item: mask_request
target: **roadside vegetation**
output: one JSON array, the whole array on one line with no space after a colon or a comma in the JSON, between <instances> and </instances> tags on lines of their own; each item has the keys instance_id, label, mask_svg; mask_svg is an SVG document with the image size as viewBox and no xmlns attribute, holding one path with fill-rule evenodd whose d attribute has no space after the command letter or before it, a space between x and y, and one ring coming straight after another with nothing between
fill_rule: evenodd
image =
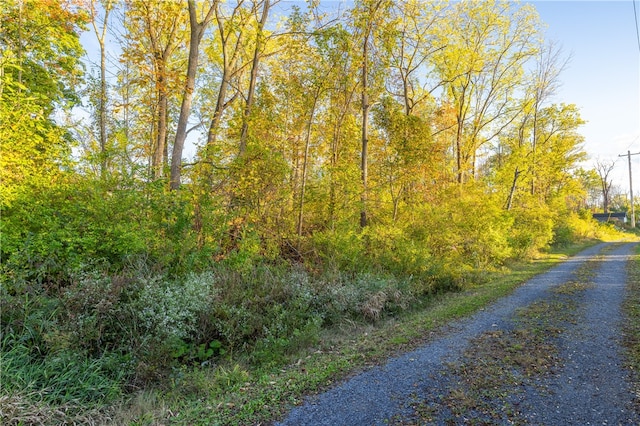
<instances>
[{"instance_id":1,"label":"roadside vegetation","mask_svg":"<svg viewBox=\"0 0 640 426\"><path fill-rule=\"evenodd\" d=\"M382 360L396 352L415 347L435 329L453 318L469 315L494 300L505 295L529 277L547 268L583 246L571 246L538 255L534 262L512 262L511 267L469 272L451 289L451 278L446 279L447 288L426 290L389 274L353 273L345 277L326 272L314 275L299 267L259 263L244 275L225 266L172 281L144 268L112 275L83 273L73 285L52 294L26 291L21 295L4 293L2 299L2 397L0 405L4 423L13 424L83 422L134 424L162 424L167 421L177 424L252 424L278 417L286 407L301 401L303 395L316 392L353 371Z\"/></svg>"},{"instance_id":2,"label":"roadside vegetation","mask_svg":"<svg viewBox=\"0 0 640 426\"><path fill-rule=\"evenodd\" d=\"M574 244L621 236L613 226L597 225L590 216L598 203L601 182L595 170L584 170L580 114L576 105L551 103L563 62L558 48L543 41L542 23L533 7L508 1L423 3L362 0L330 16L323 8L291 8L288 15L268 0L246 2L196 1L182 2L5 0L0 10L0 419L3 424L117 423L122 424L250 424L279 415L284 406L350 372L416 343L442 322L473 312L563 256ZM83 33L98 42L90 59L80 39ZM612 200L610 207L626 211L629 206Z\"/></svg>"},{"instance_id":3,"label":"roadside vegetation","mask_svg":"<svg viewBox=\"0 0 640 426\"><path fill-rule=\"evenodd\" d=\"M624 310L626 317L624 329L624 343L627 350L627 354L628 366L632 373L631 376L634 383L634 387L636 398L636 408L640 411L640 243L636 248L635 256L631 262L629 262L627 270L628 275L627 288L627 296L624 306Z\"/></svg>"}]
</instances>

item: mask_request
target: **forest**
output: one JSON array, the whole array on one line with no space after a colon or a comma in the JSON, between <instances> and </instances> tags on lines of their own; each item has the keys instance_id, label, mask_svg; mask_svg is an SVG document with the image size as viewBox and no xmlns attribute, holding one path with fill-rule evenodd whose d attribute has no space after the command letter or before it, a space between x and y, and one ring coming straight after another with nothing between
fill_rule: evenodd
<instances>
[{"instance_id":1,"label":"forest","mask_svg":"<svg viewBox=\"0 0 640 426\"><path fill-rule=\"evenodd\" d=\"M420 306L438 295L482 285L488 274L531 259L547 249L597 237L602 230L591 218L602 182L595 169L584 169L580 111L575 105L552 102L568 58L558 44L544 38L544 26L532 5L509 1L465 2L365 0L346 2L255 0L122 1L104 0L4 0L0 6L0 269L2 396L15 395L26 407L109 404L146 387L168 388L182 377L207 368L242 377L252 368L281 368L298 348L316 345L324 330L349 322L372 323Z\"/></svg>"}]
</instances>

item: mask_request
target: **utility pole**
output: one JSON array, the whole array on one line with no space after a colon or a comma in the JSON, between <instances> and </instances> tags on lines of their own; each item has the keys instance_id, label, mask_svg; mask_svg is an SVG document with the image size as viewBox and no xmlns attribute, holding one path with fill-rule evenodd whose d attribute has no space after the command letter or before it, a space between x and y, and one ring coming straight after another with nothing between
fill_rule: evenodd
<instances>
[{"instance_id":1,"label":"utility pole","mask_svg":"<svg viewBox=\"0 0 640 426\"><path fill-rule=\"evenodd\" d=\"M635 229L635 213L634 202L633 191L632 180L632 176L631 155L640 155L640 152L632 154L629 150L626 155L618 155L621 157L628 156L629 176L630 193L631 215L631 227Z\"/></svg>"}]
</instances>

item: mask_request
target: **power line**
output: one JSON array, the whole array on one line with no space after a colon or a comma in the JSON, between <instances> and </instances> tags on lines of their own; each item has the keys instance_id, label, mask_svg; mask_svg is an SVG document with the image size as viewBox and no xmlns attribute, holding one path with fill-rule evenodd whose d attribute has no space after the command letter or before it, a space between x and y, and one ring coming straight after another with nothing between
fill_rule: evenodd
<instances>
[{"instance_id":1,"label":"power line","mask_svg":"<svg viewBox=\"0 0 640 426\"><path fill-rule=\"evenodd\" d=\"M640 137L640 135L639 135L635 137L629 144L626 149L629 150Z\"/></svg>"},{"instance_id":2,"label":"power line","mask_svg":"<svg viewBox=\"0 0 640 426\"><path fill-rule=\"evenodd\" d=\"M640 52L640 29L638 25L638 17L636 9L636 0L632 0L632 2L634 10L634 14L636 30L637 40L639 50Z\"/></svg>"}]
</instances>

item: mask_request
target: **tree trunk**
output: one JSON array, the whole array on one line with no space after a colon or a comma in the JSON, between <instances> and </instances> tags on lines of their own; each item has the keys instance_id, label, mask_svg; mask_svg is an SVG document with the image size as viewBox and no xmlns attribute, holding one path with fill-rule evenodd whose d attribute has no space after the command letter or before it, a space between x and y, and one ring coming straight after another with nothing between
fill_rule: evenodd
<instances>
[{"instance_id":1,"label":"tree trunk","mask_svg":"<svg viewBox=\"0 0 640 426\"><path fill-rule=\"evenodd\" d=\"M514 175L513 181L509 194L505 208L508 212L511 209L514 195L515 191L517 187L517 181L520 174L520 169L516 168Z\"/></svg>"},{"instance_id":2,"label":"tree trunk","mask_svg":"<svg viewBox=\"0 0 640 426\"><path fill-rule=\"evenodd\" d=\"M318 100L320 94L320 90L317 90L315 94L312 108L310 114L309 120L307 124L304 155L303 160L301 182L300 195L298 211L297 235L302 237L304 205L304 199L306 187L306 181L308 162L309 151L311 135L311 130Z\"/></svg>"},{"instance_id":3,"label":"tree trunk","mask_svg":"<svg viewBox=\"0 0 640 426\"><path fill-rule=\"evenodd\" d=\"M181 182L182 154L187 133L187 124L191 110L193 95L195 88L195 79L198 65L199 47L206 28L212 18L218 0L214 1L209 10L202 23L198 23L195 0L188 0L189 17L190 25L190 37L188 63L185 85L174 145L172 153L170 176L170 190L178 190Z\"/></svg>"},{"instance_id":4,"label":"tree trunk","mask_svg":"<svg viewBox=\"0 0 640 426\"><path fill-rule=\"evenodd\" d=\"M92 24L99 45L100 53L100 90L98 110L99 141L100 151L100 177L103 178L106 172L107 162L107 155L106 151L107 143L107 94L106 63L106 50L105 43L108 24L108 19L112 6L110 0L103 3L104 11L104 18L102 27L99 31L96 20L96 15L95 4L92 0L91 6Z\"/></svg>"},{"instance_id":5,"label":"tree trunk","mask_svg":"<svg viewBox=\"0 0 640 426\"><path fill-rule=\"evenodd\" d=\"M209 129L207 141L207 147L213 146L216 142L218 129L222 115L227 105L226 97L228 88L231 86L231 78L236 72L238 57L242 47L243 33L239 30L234 49L233 54L229 57L228 43L232 30L225 34L225 21L223 16L216 7L216 16L219 35L222 47L223 67L222 77L216 103ZM230 19L232 20L239 12L239 5L234 10ZM205 152L205 161L209 153ZM229 23L229 27L233 27L232 23Z\"/></svg>"},{"instance_id":6,"label":"tree trunk","mask_svg":"<svg viewBox=\"0 0 640 426\"><path fill-rule=\"evenodd\" d=\"M364 39L363 46L362 86L362 136L361 145L361 177L362 183L361 204L360 225L362 229L368 225L367 208L368 159L368 118L370 106L368 96L368 43L371 30L369 23Z\"/></svg>"},{"instance_id":7,"label":"tree trunk","mask_svg":"<svg viewBox=\"0 0 640 426\"><path fill-rule=\"evenodd\" d=\"M104 30L106 27L106 22L108 11L105 14L105 21L103 29L102 37L99 38L100 54L100 76L101 80L100 91L99 116L100 138L100 177L103 179L106 171L106 156L107 134L106 126L107 116L106 110L107 96L106 67L106 53L104 39Z\"/></svg>"},{"instance_id":8,"label":"tree trunk","mask_svg":"<svg viewBox=\"0 0 640 426\"><path fill-rule=\"evenodd\" d=\"M156 140L154 146L152 161L152 177L154 180L162 177L164 154L166 148L167 130L168 104L168 97L166 85L166 79L165 58L159 58L158 63L158 71L159 77L157 83L158 106L157 109L157 129Z\"/></svg>"}]
</instances>

